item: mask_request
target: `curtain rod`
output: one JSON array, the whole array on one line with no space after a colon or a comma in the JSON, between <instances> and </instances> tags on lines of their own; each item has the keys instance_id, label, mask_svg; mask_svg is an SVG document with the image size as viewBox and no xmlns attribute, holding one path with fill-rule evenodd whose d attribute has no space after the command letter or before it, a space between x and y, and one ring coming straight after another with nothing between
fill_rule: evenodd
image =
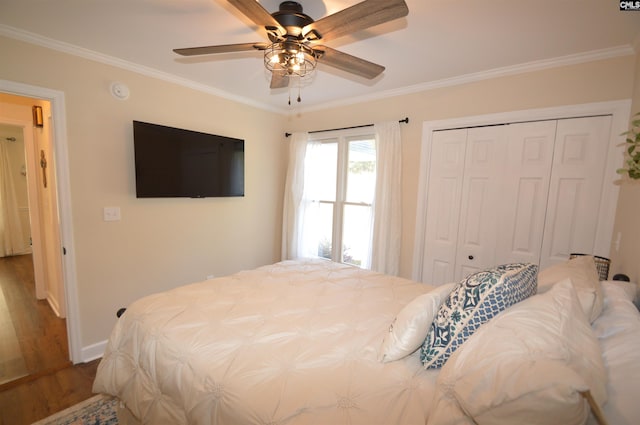
<instances>
[{"instance_id":1,"label":"curtain rod","mask_svg":"<svg viewBox=\"0 0 640 425\"><path fill-rule=\"evenodd\" d=\"M309 131L310 134L315 133L334 131L345 130L359 128L369 127L375 125L373 124L364 124L366 125L361 125L346 127L331 129L321 130ZM405 118L398 121L400 123L409 123L409 119L410 118L406 117ZM288 137L292 135L292 133L285 132L285 137Z\"/></svg>"}]
</instances>

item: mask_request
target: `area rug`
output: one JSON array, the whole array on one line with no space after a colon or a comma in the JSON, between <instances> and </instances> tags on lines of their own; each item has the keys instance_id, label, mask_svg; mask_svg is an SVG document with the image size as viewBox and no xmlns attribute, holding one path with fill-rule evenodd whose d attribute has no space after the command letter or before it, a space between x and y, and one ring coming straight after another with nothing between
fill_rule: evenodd
<instances>
[{"instance_id":1,"label":"area rug","mask_svg":"<svg viewBox=\"0 0 640 425\"><path fill-rule=\"evenodd\" d=\"M116 406L117 400L112 397L104 395L97 395L46 418L31 425L117 425Z\"/></svg>"}]
</instances>

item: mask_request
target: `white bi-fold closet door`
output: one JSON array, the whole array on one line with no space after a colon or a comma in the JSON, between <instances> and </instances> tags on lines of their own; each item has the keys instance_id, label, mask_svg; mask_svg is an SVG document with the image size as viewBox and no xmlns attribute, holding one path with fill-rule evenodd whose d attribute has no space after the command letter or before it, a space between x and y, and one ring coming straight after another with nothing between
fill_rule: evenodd
<instances>
[{"instance_id":1,"label":"white bi-fold closet door","mask_svg":"<svg viewBox=\"0 0 640 425\"><path fill-rule=\"evenodd\" d=\"M478 270L510 262L530 262L544 267L567 258L570 252L592 252L595 243L611 124L611 116L590 117L519 123L437 131L433 134L429 167L422 272L422 281L438 284L458 280Z\"/></svg>"}]
</instances>

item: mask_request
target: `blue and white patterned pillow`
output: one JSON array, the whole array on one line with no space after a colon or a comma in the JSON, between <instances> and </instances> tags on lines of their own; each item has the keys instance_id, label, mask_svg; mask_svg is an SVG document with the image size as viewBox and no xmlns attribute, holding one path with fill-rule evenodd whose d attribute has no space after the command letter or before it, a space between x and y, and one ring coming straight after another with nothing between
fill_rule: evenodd
<instances>
[{"instance_id":1,"label":"blue and white patterned pillow","mask_svg":"<svg viewBox=\"0 0 640 425\"><path fill-rule=\"evenodd\" d=\"M474 333L477 328L510 306L535 294L537 289L537 276L538 268L535 264L515 263L500 266L468 276L456 286L447 299L440 307L421 348L421 360L425 368L440 368L455 350Z\"/></svg>"}]
</instances>

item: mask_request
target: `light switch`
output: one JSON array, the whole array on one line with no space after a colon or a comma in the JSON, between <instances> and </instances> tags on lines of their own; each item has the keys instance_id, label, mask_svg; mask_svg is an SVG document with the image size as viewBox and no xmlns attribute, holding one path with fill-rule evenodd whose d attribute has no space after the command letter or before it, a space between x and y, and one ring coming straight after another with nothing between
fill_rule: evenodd
<instances>
[{"instance_id":1,"label":"light switch","mask_svg":"<svg viewBox=\"0 0 640 425\"><path fill-rule=\"evenodd\" d=\"M121 214L120 207L104 207L103 210L103 220L106 221L119 221L121 218Z\"/></svg>"}]
</instances>

